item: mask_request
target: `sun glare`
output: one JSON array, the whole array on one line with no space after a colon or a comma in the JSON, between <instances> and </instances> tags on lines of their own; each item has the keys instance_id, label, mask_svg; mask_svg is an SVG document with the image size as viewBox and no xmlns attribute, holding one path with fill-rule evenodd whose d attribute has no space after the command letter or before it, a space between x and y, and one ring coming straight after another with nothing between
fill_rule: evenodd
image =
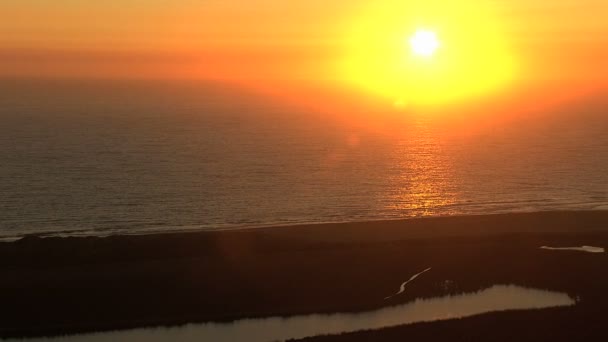
<instances>
[{"instance_id":1,"label":"sun glare","mask_svg":"<svg viewBox=\"0 0 608 342\"><path fill-rule=\"evenodd\" d=\"M464 0L456 2L447 2L439 0L412 1L390 0L379 0L361 11L348 28L346 49L341 66L345 81L356 87L385 98L389 101L398 101L413 106L442 106L446 104L463 101L501 90L515 78L516 66L506 32L499 17L494 14L493 7L486 7L474 0Z\"/></svg>"},{"instance_id":2,"label":"sun glare","mask_svg":"<svg viewBox=\"0 0 608 342\"><path fill-rule=\"evenodd\" d=\"M439 40L435 32L427 30L420 29L411 37L409 41L413 52L418 55L428 57L434 55L440 44Z\"/></svg>"}]
</instances>

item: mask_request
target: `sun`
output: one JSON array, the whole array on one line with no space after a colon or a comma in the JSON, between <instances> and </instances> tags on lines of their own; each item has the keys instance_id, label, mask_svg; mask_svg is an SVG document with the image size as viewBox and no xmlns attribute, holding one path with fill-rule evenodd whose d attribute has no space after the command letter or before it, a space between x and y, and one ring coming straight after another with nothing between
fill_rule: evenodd
<instances>
[{"instance_id":1,"label":"sun","mask_svg":"<svg viewBox=\"0 0 608 342\"><path fill-rule=\"evenodd\" d=\"M407 103L409 108L441 107L445 105L456 104L505 90L518 76L516 53L511 42L511 34L507 22L490 2L471 0L448 1L442 0L378 0L369 3L353 16L352 23L345 25L343 57L337 67L340 76L348 85L393 102Z\"/></svg>"},{"instance_id":2,"label":"sun","mask_svg":"<svg viewBox=\"0 0 608 342\"><path fill-rule=\"evenodd\" d=\"M436 50L440 47L440 43L436 33L432 31L423 29L418 29L410 39L409 42L412 50L415 54L420 56L429 57L435 54Z\"/></svg>"}]
</instances>

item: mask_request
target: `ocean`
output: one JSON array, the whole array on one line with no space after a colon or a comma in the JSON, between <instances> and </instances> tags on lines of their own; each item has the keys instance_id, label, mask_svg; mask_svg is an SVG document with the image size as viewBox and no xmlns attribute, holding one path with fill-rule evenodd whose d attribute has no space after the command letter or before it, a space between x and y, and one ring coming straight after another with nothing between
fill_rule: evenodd
<instances>
[{"instance_id":1,"label":"ocean","mask_svg":"<svg viewBox=\"0 0 608 342\"><path fill-rule=\"evenodd\" d=\"M222 84L195 82L125 81L40 81L6 80L0 81L0 239L9 240L31 234L66 236L128 234L319 223L397 219L425 216L465 215L550 210L608 210L608 102L574 106L542 118L512 120L478 129L461 130L432 118L404 114L400 119L384 119L371 108L363 120L360 112L349 122L347 112L338 115L318 104L297 105Z\"/></svg>"}]
</instances>

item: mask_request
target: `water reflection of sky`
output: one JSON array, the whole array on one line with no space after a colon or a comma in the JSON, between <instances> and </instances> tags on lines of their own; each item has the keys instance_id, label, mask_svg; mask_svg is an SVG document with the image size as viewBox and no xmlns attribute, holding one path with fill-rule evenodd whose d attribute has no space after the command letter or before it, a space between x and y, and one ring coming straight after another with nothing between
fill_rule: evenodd
<instances>
[{"instance_id":1,"label":"water reflection of sky","mask_svg":"<svg viewBox=\"0 0 608 342\"><path fill-rule=\"evenodd\" d=\"M591 253L604 253L605 251L606 250L602 247L587 246L575 247L558 247L542 246L539 248L547 250L566 251L575 251Z\"/></svg>"},{"instance_id":2,"label":"water reflection of sky","mask_svg":"<svg viewBox=\"0 0 608 342\"><path fill-rule=\"evenodd\" d=\"M65 342L140 341L152 342L157 341L240 341L257 342L276 341L313 336L370 330L421 322L443 320L466 317L495 311L533 309L575 305L576 301L565 293L526 288L512 285L498 285L472 293L426 299L417 299L408 303L367 312L355 313L317 314L288 317L276 317L257 319L245 319L230 323L216 323L194 324L172 328L152 328L51 338L29 339L30 342Z\"/></svg>"}]
</instances>

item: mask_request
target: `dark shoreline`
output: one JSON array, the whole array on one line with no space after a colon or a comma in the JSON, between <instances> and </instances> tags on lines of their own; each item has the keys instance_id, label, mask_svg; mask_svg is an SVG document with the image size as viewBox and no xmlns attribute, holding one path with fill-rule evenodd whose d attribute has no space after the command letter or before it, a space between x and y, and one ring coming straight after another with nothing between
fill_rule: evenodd
<instances>
[{"instance_id":1,"label":"dark shoreline","mask_svg":"<svg viewBox=\"0 0 608 342\"><path fill-rule=\"evenodd\" d=\"M0 242L0 300L4 309L0 314L0 337L37 336L214 321L228 321L240 318L369 310L388 305L382 299L399 285L403 278L432 265L434 270L408 288L408 293L390 304L405 302L417 297L432 297L439 294L441 281L450 280L458 285L447 293L470 291L498 283L510 283L565 292L583 297L577 308L557 310L566 318L571 310L589 332L596 332L597 315L602 315L607 303L608 277L604 274L608 261L605 254L593 255L577 252L561 252L538 250L541 245L566 246L590 245L608 247L608 211L565 211L434 218L262 228L208 232L98 237L41 238L32 236L13 242ZM356 334L350 337L375 340L382 338L381 332ZM393 328L384 335L396 336Z\"/></svg>"},{"instance_id":2,"label":"dark shoreline","mask_svg":"<svg viewBox=\"0 0 608 342\"><path fill-rule=\"evenodd\" d=\"M407 225L409 230L413 227L430 226L437 229L441 229L441 223L455 224L452 222L432 222L430 221L457 220L463 220L462 223L481 222L490 222L495 223L500 219L514 220L518 219L528 220L551 219L562 218L569 220L580 218L603 218L608 215L608 210L551 210L545 211L460 215L430 216L412 217L397 219L385 219L361 221L305 223L238 226L213 229L203 229L142 232L130 234L124 233L111 233L99 235L70 235L71 231L67 231L36 233L30 233L19 236L8 236L0 239L0 244L17 242L23 239L39 238L46 239L84 239L97 238L101 239L123 237L161 236L200 234L213 234L231 232L240 232L258 230L291 229L310 229L328 227L339 227L343 228L377 224L384 226L398 226L402 228ZM535 232L561 232L583 230L598 230L591 222L580 222L584 225L573 227L572 222L568 222L565 226L561 224L554 228L542 227L535 227ZM476 231L476 233L492 233L515 232L500 225L498 229L494 228L490 231ZM442 234L442 231L433 231L432 234ZM463 231L455 232L459 235L467 233ZM525 227L522 232L529 231L529 227Z\"/></svg>"}]
</instances>

